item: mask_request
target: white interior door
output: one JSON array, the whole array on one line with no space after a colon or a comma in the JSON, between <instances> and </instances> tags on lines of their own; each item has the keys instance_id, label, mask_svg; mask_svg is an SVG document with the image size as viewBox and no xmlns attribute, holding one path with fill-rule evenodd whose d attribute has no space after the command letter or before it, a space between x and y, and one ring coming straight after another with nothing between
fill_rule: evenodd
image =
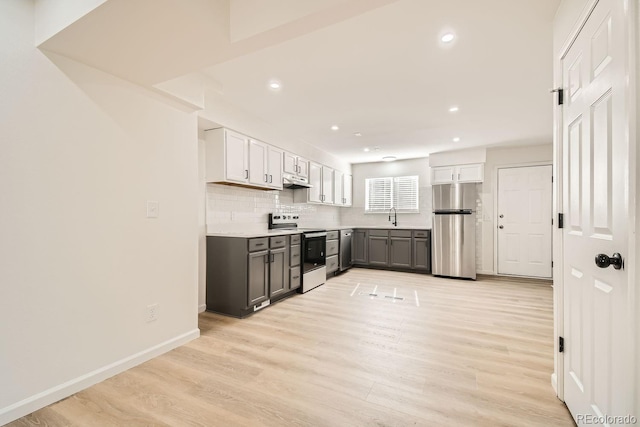
<instances>
[{"instance_id":1,"label":"white interior door","mask_svg":"<svg viewBox=\"0 0 640 427\"><path fill-rule=\"evenodd\" d=\"M505 168L498 169L498 273L513 275L547 278L552 277L552 165Z\"/></svg>"},{"instance_id":2,"label":"white interior door","mask_svg":"<svg viewBox=\"0 0 640 427\"><path fill-rule=\"evenodd\" d=\"M619 252L624 260L629 254L629 226L633 213L629 208L629 182L632 170L630 166L628 98L625 88L629 72L626 20L623 2L618 0L600 0L573 44L563 58L563 87L565 91L563 110L563 209L566 217L563 233L564 343L564 398L577 423L587 423L587 416L618 416L632 413L633 385L633 347L631 335L628 273L626 268L599 268L593 260L599 254L612 255Z\"/></svg>"}]
</instances>

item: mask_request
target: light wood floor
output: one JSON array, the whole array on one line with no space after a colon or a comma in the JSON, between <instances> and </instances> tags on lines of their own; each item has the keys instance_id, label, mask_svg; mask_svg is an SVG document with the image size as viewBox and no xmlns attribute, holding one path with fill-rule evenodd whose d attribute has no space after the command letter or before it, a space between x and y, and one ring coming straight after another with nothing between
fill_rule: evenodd
<instances>
[{"instance_id":1,"label":"light wood floor","mask_svg":"<svg viewBox=\"0 0 640 427\"><path fill-rule=\"evenodd\" d=\"M549 282L508 281L486 278L475 282L435 278L431 276L354 268L312 291L277 303L242 321L209 313L200 314L201 338L8 425L13 426L119 426L123 425L274 426L302 425L317 426L455 426L459 425L514 426L570 426L574 424L564 405L555 396L549 380L553 369L552 289Z\"/></svg>"}]
</instances>

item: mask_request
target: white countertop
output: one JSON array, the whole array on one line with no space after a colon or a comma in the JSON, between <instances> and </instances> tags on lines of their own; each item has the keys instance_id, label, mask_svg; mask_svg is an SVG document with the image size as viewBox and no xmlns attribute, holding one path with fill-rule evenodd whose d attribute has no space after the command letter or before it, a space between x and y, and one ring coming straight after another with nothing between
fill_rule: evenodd
<instances>
[{"instance_id":1,"label":"white countertop","mask_svg":"<svg viewBox=\"0 0 640 427\"><path fill-rule=\"evenodd\" d=\"M300 230L260 230L256 231L230 231L210 232L206 236L219 237L250 238L271 237L275 236L299 234L303 232ZM317 227L320 229L322 228L328 231L351 229L377 229L400 230L430 230L430 227L414 226L396 226L398 227L390 226L339 226L335 227Z\"/></svg>"}]
</instances>

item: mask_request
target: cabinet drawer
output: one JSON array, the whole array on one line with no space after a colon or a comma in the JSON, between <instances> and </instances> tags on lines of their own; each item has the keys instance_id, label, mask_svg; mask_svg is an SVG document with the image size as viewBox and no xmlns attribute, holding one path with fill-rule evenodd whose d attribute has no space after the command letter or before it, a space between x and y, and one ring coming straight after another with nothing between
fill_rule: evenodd
<instances>
[{"instance_id":1,"label":"cabinet drawer","mask_svg":"<svg viewBox=\"0 0 640 427\"><path fill-rule=\"evenodd\" d=\"M332 240L340 238L339 237L339 231L329 231L328 230L326 239L328 240Z\"/></svg>"},{"instance_id":2,"label":"cabinet drawer","mask_svg":"<svg viewBox=\"0 0 640 427\"><path fill-rule=\"evenodd\" d=\"M285 247L288 241L288 236L276 236L270 238L270 247L271 249Z\"/></svg>"},{"instance_id":3,"label":"cabinet drawer","mask_svg":"<svg viewBox=\"0 0 640 427\"><path fill-rule=\"evenodd\" d=\"M290 235L290 241L291 245L299 245L301 242L301 236L300 234Z\"/></svg>"},{"instance_id":4,"label":"cabinet drawer","mask_svg":"<svg viewBox=\"0 0 640 427\"><path fill-rule=\"evenodd\" d=\"M387 231L389 230L371 229L369 231L369 236L382 237L388 237L389 232Z\"/></svg>"},{"instance_id":5,"label":"cabinet drawer","mask_svg":"<svg viewBox=\"0 0 640 427\"><path fill-rule=\"evenodd\" d=\"M332 273L338 270L339 264L337 255L333 255L335 256L328 256L326 259L326 269L327 273Z\"/></svg>"},{"instance_id":6,"label":"cabinet drawer","mask_svg":"<svg viewBox=\"0 0 640 427\"><path fill-rule=\"evenodd\" d=\"M416 230L413 232L413 236L416 237L424 238L429 237L430 233L429 230Z\"/></svg>"},{"instance_id":7,"label":"cabinet drawer","mask_svg":"<svg viewBox=\"0 0 640 427\"><path fill-rule=\"evenodd\" d=\"M290 266L296 266L300 265L300 245L292 245L290 249Z\"/></svg>"},{"instance_id":8,"label":"cabinet drawer","mask_svg":"<svg viewBox=\"0 0 640 427\"><path fill-rule=\"evenodd\" d=\"M295 289L299 288L301 284L301 280L302 276L300 271L300 267L294 267L290 268L290 289Z\"/></svg>"},{"instance_id":9,"label":"cabinet drawer","mask_svg":"<svg viewBox=\"0 0 640 427\"><path fill-rule=\"evenodd\" d=\"M269 239L265 237L266 238L259 238L249 239L248 247L249 252L253 252L261 250L265 250L268 249L269 245Z\"/></svg>"},{"instance_id":10,"label":"cabinet drawer","mask_svg":"<svg viewBox=\"0 0 640 427\"><path fill-rule=\"evenodd\" d=\"M411 231L409 230L391 230L390 232L390 236L393 237L407 237L407 238L411 237Z\"/></svg>"},{"instance_id":11,"label":"cabinet drawer","mask_svg":"<svg viewBox=\"0 0 640 427\"><path fill-rule=\"evenodd\" d=\"M326 256L328 257L333 255L337 255L339 250L339 244L338 240L327 240L326 245Z\"/></svg>"}]
</instances>

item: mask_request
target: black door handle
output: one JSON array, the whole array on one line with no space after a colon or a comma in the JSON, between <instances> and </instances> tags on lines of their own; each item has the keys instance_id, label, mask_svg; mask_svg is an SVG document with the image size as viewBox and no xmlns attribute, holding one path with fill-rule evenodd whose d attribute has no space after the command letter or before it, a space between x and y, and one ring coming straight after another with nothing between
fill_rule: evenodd
<instances>
[{"instance_id":1,"label":"black door handle","mask_svg":"<svg viewBox=\"0 0 640 427\"><path fill-rule=\"evenodd\" d=\"M622 256L618 253L614 253L612 257L610 257L605 254L599 254L595 257L595 261L596 265L600 268L606 268L612 265L617 270L622 269L623 265L623 261Z\"/></svg>"}]
</instances>

